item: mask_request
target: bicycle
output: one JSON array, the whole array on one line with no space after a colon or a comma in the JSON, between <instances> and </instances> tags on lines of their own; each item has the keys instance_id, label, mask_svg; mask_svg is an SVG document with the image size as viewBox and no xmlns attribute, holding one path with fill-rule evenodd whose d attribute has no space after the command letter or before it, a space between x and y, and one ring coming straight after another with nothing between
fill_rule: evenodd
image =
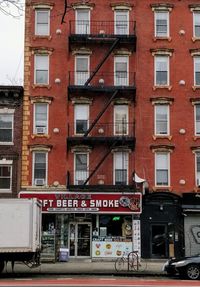
<instances>
[{"instance_id":1,"label":"bicycle","mask_svg":"<svg viewBox=\"0 0 200 287\"><path fill-rule=\"evenodd\" d=\"M115 269L117 272L124 271L142 271L146 270L147 264L144 260L139 257L138 251L133 251L129 253L127 257L125 256L123 256L119 258L115 261Z\"/></svg>"}]
</instances>

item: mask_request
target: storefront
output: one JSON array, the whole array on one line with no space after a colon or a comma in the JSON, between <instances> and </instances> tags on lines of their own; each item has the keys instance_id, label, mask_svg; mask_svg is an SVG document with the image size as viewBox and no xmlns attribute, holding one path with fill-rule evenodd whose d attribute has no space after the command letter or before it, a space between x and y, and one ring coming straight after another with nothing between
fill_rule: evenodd
<instances>
[{"instance_id":1,"label":"storefront","mask_svg":"<svg viewBox=\"0 0 200 287\"><path fill-rule=\"evenodd\" d=\"M20 192L20 198L29 198L36 197L42 201L42 244L43 248L42 257L43 261L55 261L59 260L59 256L60 248L67 248L69 251L69 258L112 259L127 254L133 250L137 250L140 254L140 236L141 193L137 193L66 193L52 192Z\"/></svg>"}]
</instances>

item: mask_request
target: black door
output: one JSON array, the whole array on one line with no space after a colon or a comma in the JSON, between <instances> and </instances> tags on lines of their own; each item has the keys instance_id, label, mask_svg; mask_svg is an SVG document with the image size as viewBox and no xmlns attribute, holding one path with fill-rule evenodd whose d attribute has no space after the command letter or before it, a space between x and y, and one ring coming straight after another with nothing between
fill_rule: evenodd
<instances>
[{"instance_id":1,"label":"black door","mask_svg":"<svg viewBox=\"0 0 200 287\"><path fill-rule=\"evenodd\" d=\"M163 224L154 224L156 225L151 225L151 257L156 258L167 258L168 256L168 241L167 230L167 226Z\"/></svg>"}]
</instances>

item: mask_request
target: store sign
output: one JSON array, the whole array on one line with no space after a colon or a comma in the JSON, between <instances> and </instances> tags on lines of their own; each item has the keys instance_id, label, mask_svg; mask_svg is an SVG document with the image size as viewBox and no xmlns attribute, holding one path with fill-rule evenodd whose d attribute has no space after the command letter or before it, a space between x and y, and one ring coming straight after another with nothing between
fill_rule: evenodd
<instances>
[{"instance_id":1,"label":"store sign","mask_svg":"<svg viewBox=\"0 0 200 287\"><path fill-rule=\"evenodd\" d=\"M126 213L140 214L142 210L142 206L141 193L78 193L42 192L20 192L19 197L22 198L37 198L42 201L42 208L43 212L71 212L106 213L115 213L128 214Z\"/></svg>"}]
</instances>

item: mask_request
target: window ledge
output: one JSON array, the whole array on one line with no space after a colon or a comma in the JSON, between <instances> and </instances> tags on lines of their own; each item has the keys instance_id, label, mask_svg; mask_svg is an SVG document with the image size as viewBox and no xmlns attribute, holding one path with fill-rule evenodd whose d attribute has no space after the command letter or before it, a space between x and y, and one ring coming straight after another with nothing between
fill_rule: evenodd
<instances>
[{"instance_id":1,"label":"window ledge","mask_svg":"<svg viewBox=\"0 0 200 287\"><path fill-rule=\"evenodd\" d=\"M166 89L170 91L172 90L172 86L166 85L168 86L164 86L160 85L161 86L153 86L153 89L154 91L158 89Z\"/></svg>"},{"instance_id":2,"label":"window ledge","mask_svg":"<svg viewBox=\"0 0 200 287\"><path fill-rule=\"evenodd\" d=\"M39 138L50 138L50 135L48 134L32 134L31 137L32 139Z\"/></svg>"},{"instance_id":3,"label":"window ledge","mask_svg":"<svg viewBox=\"0 0 200 287\"><path fill-rule=\"evenodd\" d=\"M163 40L170 42L172 41L172 38L167 36L165 37L154 36L153 39L154 42L162 40L165 41Z\"/></svg>"},{"instance_id":4,"label":"window ledge","mask_svg":"<svg viewBox=\"0 0 200 287\"><path fill-rule=\"evenodd\" d=\"M193 135L193 140L196 141L196 140L200 140L200 135L195 135L194 137Z\"/></svg>"},{"instance_id":5,"label":"window ledge","mask_svg":"<svg viewBox=\"0 0 200 287\"><path fill-rule=\"evenodd\" d=\"M4 194L3 193L5 194L12 193L12 190L8 190L0 189L0 194Z\"/></svg>"},{"instance_id":6,"label":"window ledge","mask_svg":"<svg viewBox=\"0 0 200 287\"><path fill-rule=\"evenodd\" d=\"M152 189L154 191L166 191L164 192L168 191L171 192L172 191L172 187L170 186L153 186Z\"/></svg>"},{"instance_id":7,"label":"window ledge","mask_svg":"<svg viewBox=\"0 0 200 287\"><path fill-rule=\"evenodd\" d=\"M1 147L3 145L7 146L10 145L8 146L13 145L15 144L12 142L0 142Z\"/></svg>"},{"instance_id":8,"label":"window ledge","mask_svg":"<svg viewBox=\"0 0 200 287\"><path fill-rule=\"evenodd\" d=\"M35 35L31 38L35 41L35 40L44 39L49 41L52 40L52 36L48 35Z\"/></svg>"},{"instance_id":9,"label":"window ledge","mask_svg":"<svg viewBox=\"0 0 200 287\"><path fill-rule=\"evenodd\" d=\"M192 37L192 42L200 41L200 37Z\"/></svg>"},{"instance_id":10,"label":"window ledge","mask_svg":"<svg viewBox=\"0 0 200 287\"><path fill-rule=\"evenodd\" d=\"M171 141L172 140L172 136L168 135L154 135L151 137L155 140L160 139L167 139Z\"/></svg>"},{"instance_id":11,"label":"window ledge","mask_svg":"<svg viewBox=\"0 0 200 287\"><path fill-rule=\"evenodd\" d=\"M32 87L33 89L40 88L45 88L49 90L50 88L51 90L51 85L45 84L33 84Z\"/></svg>"}]
</instances>

